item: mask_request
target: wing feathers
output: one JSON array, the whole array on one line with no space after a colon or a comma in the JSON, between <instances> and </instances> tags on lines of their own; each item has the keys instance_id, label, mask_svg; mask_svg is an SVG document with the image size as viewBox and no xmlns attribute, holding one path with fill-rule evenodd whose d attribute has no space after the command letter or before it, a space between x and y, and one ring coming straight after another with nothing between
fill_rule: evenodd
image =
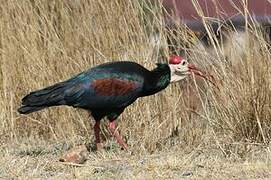
<instances>
[{"instance_id":1,"label":"wing feathers","mask_svg":"<svg viewBox=\"0 0 271 180\"><path fill-rule=\"evenodd\" d=\"M91 85L93 89L94 88L96 94L102 96L122 96L128 94L134 90L138 87L138 83L134 81L118 79L116 78L102 78L104 79L99 79L95 80Z\"/></svg>"},{"instance_id":2,"label":"wing feathers","mask_svg":"<svg viewBox=\"0 0 271 180\"><path fill-rule=\"evenodd\" d=\"M64 98L65 102L69 105L73 105L83 103L83 100L79 99L86 93L86 91L84 87L83 84L77 84L66 91L65 94Z\"/></svg>"}]
</instances>

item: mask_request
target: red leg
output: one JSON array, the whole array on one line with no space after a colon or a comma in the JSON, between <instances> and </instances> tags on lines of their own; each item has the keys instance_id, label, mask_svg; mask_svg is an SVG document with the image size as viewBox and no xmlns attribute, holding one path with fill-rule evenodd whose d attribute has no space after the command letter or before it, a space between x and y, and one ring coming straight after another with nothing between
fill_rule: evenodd
<instances>
[{"instance_id":1,"label":"red leg","mask_svg":"<svg viewBox=\"0 0 271 180\"><path fill-rule=\"evenodd\" d=\"M97 150L101 149L102 147L100 136L100 121L95 121L94 129L95 139L96 146Z\"/></svg>"},{"instance_id":2,"label":"red leg","mask_svg":"<svg viewBox=\"0 0 271 180\"><path fill-rule=\"evenodd\" d=\"M119 133L116 128L115 120L111 122L110 121L108 125L109 129L114 137L116 138L118 144L123 147L123 148L127 150L128 149L128 145L123 141L123 139Z\"/></svg>"}]
</instances>

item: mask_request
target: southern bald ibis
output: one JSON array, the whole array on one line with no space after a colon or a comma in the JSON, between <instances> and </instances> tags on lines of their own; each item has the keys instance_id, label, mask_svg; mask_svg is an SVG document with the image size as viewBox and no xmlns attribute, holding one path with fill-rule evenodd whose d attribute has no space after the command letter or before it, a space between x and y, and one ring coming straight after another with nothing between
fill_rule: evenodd
<instances>
[{"instance_id":1,"label":"southern bald ibis","mask_svg":"<svg viewBox=\"0 0 271 180\"><path fill-rule=\"evenodd\" d=\"M180 81L192 73L203 76L203 73L193 65L187 62L188 61L179 56L171 56L169 59L169 63L157 63L157 67L153 70L149 70L134 62L124 61L114 62L102 64L85 71L65 81L57 83L43 89L31 92L22 99L22 105L18 110L19 113L26 114L34 112L48 107L64 105L71 106L75 108L81 108L89 111L95 120L94 129L97 149L101 147L100 130L100 122L102 118L107 117L109 121L108 127L112 134L120 145L125 149L129 148L123 140L121 136L116 129L115 121L125 108L133 103L140 97L152 95L166 88L170 83Z\"/></svg>"}]
</instances>

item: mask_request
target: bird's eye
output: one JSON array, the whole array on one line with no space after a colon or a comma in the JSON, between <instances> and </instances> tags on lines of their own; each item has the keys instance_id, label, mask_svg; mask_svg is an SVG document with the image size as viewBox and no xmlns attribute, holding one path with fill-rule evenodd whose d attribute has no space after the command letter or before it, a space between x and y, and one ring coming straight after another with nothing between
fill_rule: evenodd
<instances>
[{"instance_id":1,"label":"bird's eye","mask_svg":"<svg viewBox=\"0 0 271 180\"><path fill-rule=\"evenodd\" d=\"M186 65L186 61L184 60L182 63L183 66Z\"/></svg>"}]
</instances>

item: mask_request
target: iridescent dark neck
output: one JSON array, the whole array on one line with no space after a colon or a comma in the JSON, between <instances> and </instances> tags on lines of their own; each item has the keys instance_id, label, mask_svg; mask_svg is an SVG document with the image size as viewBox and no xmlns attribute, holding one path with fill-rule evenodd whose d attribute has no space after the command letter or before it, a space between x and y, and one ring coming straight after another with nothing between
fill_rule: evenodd
<instances>
[{"instance_id":1,"label":"iridescent dark neck","mask_svg":"<svg viewBox=\"0 0 271 180\"><path fill-rule=\"evenodd\" d=\"M170 81L170 69L168 65L166 64L157 64L157 67L151 71L150 72L149 76L148 76L144 85L144 96L146 96L154 94L164 89L169 85Z\"/></svg>"}]
</instances>

